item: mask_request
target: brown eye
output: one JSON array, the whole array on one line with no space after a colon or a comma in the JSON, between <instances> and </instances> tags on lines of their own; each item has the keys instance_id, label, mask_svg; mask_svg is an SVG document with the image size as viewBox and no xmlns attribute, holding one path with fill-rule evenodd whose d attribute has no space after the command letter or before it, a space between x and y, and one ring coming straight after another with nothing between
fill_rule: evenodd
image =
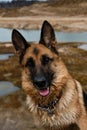
<instances>
[{"instance_id":1,"label":"brown eye","mask_svg":"<svg viewBox=\"0 0 87 130\"><path fill-rule=\"evenodd\" d=\"M28 59L25 66L27 67L31 67L31 68L35 67L35 63L32 57L28 58Z\"/></svg>"},{"instance_id":2,"label":"brown eye","mask_svg":"<svg viewBox=\"0 0 87 130\"><path fill-rule=\"evenodd\" d=\"M52 58L49 57L45 55L43 55L42 58L42 64L45 65L49 64L50 62L51 60L52 62Z\"/></svg>"}]
</instances>

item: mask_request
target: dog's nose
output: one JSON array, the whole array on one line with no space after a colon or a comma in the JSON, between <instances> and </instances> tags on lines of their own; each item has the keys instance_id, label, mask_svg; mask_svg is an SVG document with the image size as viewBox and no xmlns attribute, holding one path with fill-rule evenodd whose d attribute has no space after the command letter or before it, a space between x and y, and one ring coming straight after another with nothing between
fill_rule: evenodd
<instances>
[{"instance_id":1,"label":"dog's nose","mask_svg":"<svg viewBox=\"0 0 87 130\"><path fill-rule=\"evenodd\" d=\"M35 77L34 82L34 84L37 88L42 89L46 88L46 81L45 77Z\"/></svg>"}]
</instances>

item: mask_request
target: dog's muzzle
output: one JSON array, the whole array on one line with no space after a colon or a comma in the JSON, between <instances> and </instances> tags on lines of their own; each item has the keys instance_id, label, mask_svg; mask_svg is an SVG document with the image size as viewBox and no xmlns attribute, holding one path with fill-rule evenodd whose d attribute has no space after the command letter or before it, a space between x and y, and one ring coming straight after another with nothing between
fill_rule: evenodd
<instances>
[{"instance_id":1,"label":"dog's muzzle","mask_svg":"<svg viewBox=\"0 0 87 130\"><path fill-rule=\"evenodd\" d=\"M34 79L34 85L37 89L40 95L43 96L47 96L49 93L49 86L47 80L44 76L36 76Z\"/></svg>"}]
</instances>

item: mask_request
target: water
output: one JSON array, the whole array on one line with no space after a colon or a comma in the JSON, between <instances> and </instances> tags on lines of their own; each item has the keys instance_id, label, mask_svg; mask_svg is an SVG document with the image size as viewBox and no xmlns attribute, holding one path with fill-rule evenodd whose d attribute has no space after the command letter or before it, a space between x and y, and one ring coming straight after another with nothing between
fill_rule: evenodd
<instances>
[{"instance_id":1,"label":"water","mask_svg":"<svg viewBox=\"0 0 87 130\"><path fill-rule=\"evenodd\" d=\"M7 53L9 54L0 54L0 60L6 60L10 58L8 57L15 55L11 53Z\"/></svg>"},{"instance_id":2,"label":"water","mask_svg":"<svg viewBox=\"0 0 87 130\"><path fill-rule=\"evenodd\" d=\"M22 30L18 30L20 33L21 31L21 33L25 38L27 41L39 41L40 37L40 30L28 30L20 29ZM11 39L12 29L0 28L0 42L11 42ZM3 34L4 34L4 35L3 36Z\"/></svg>"},{"instance_id":3,"label":"water","mask_svg":"<svg viewBox=\"0 0 87 130\"><path fill-rule=\"evenodd\" d=\"M72 33L74 32L60 32L56 31L55 34L56 32L56 37L57 41L62 42L87 42L87 32L79 32L81 33L76 32ZM39 41L40 37L40 30L26 30L20 29L22 30L19 30L25 38L27 41ZM0 28L0 42L6 42L9 41L7 42L11 41L11 39L12 29L10 29Z\"/></svg>"},{"instance_id":4,"label":"water","mask_svg":"<svg viewBox=\"0 0 87 130\"><path fill-rule=\"evenodd\" d=\"M84 45L80 45L78 48L85 50L87 50L87 44L82 44Z\"/></svg>"},{"instance_id":5,"label":"water","mask_svg":"<svg viewBox=\"0 0 87 130\"><path fill-rule=\"evenodd\" d=\"M19 88L15 86L10 82L6 81L0 81L0 96L8 95L9 94L15 92L19 90Z\"/></svg>"}]
</instances>

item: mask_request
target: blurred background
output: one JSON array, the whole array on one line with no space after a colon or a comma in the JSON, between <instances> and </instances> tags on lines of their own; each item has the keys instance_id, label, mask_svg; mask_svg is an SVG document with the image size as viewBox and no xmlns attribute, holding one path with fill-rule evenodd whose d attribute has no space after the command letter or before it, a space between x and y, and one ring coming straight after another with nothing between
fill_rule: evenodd
<instances>
[{"instance_id":1,"label":"blurred background","mask_svg":"<svg viewBox=\"0 0 87 130\"><path fill-rule=\"evenodd\" d=\"M56 37L58 44L57 48L69 71L73 77L74 78L81 82L83 88L86 93L87 91L87 0L32 0L0 0L0 130L37 130L37 129L33 122L32 116L27 110L25 101L26 97L21 87L21 67L19 63L19 61L11 42L11 37L12 31L14 28L19 30L21 32L28 42L38 42L40 37L40 32L41 26L44 20L48 20L53 26L55 30ZM42 130L41 127L40 130Z\"/></svg>"}]
</instances>

